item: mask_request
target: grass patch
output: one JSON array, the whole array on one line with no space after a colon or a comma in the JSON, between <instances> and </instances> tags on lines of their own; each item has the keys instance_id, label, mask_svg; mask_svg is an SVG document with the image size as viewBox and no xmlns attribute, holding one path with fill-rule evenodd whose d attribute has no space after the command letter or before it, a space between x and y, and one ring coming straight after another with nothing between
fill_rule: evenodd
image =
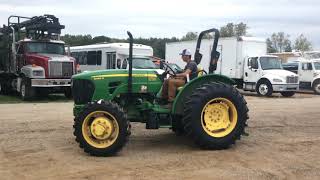
<instances>
[{"instance_id":1,"label":"grass patch","mask_svg":"<svg viewBox=\"0 0 320 180\"><path fill-rule=\"evenodd\" d=\"M29 101L22 101L20 97L17 95L0 95L0 104L20 103L40 103L57 102L72 102L72 99L70 99L66 98L63 94L51 94L46 97L35 97L33 100Z\"/></svg>"}]
</instances>

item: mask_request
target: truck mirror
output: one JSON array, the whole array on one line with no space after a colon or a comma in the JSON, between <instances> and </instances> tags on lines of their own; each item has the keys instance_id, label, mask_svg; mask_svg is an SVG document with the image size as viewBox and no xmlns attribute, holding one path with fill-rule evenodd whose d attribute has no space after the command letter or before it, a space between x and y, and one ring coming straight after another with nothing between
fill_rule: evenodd
<instances>
[{"instance_id":1,"label":"truck mirror","mask_svg":"<svg viewBox=\"0 0 320 180\"><path fill-rule=\"evenodd\" d=\"M71 56L71 54L70 45L66 45L67 47L67 56Z\"/></svg>"}]
</instances>

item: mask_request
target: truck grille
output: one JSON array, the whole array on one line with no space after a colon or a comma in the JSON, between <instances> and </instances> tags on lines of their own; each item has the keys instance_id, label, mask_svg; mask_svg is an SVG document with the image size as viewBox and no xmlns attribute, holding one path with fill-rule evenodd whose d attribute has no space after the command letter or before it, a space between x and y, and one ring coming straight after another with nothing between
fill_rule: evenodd
<instances>
[{"instance_id":1,"label":"truck grille","mask_svg":"<svg viewBox=\"0 0 320 180\"><path fill-rule=\"evenodd\" d=\"M73 62L67 62L53 61L49 61L49 77L60 78L70 78L73 74Z\"/></svg>"},{"instance_id":2,"label":"truck grille","mask_svg":"<svg viewBox=\"0 0 320 180\"><path fill-rule=\"evenodd\" d=\"M298 83L298 76L287 76L286 81L288 83Z\"/></svg>"}]
</instances>

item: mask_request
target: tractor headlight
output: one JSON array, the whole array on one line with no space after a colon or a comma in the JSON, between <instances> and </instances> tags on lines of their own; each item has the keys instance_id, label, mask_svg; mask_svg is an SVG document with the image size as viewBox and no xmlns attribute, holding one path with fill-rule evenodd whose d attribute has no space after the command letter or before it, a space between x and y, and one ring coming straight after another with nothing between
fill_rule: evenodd
<instances>
[{"instance_id":1,"label":"tractor headlight","mask_svg":"<svg viewBox=\"0 0 320 180\"><path fill-rule=\"evenodd\" d=\"M276 78L275 79L274 77L273 82L283 82L283 80Z\"/></svg>"}]
</instances>

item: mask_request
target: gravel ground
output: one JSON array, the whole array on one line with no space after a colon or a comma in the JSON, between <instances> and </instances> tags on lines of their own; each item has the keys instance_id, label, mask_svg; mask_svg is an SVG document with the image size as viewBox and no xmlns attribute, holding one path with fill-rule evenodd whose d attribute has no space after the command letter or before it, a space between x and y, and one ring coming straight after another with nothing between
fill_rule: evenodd
<instances>
[{"instance_id":1,"label":"gravel ground","mask_svg":"<svg viewBox=\"0 0 320 180\"><path fill-rule=\"evenodd\" d=\"M249 127L246 129L250 136L244 137L228 150L212 151L205 151L199 149L185 137L177 136L168 129L152 130L144 130L144 124L133 123L132 133L129 142L121 152L115 157L102 158L89 156L80 149L74 139L72 126L73 122L72 109L73 104L69 102L6 104L0 104L0 179L127 179L272 179L320 179L320 173L320 96L309 94L297 94L292 98L284 98L276 96L269 98L263 98L247 93L246 98L250 111Z\"/></svg>"}]
</instances>

